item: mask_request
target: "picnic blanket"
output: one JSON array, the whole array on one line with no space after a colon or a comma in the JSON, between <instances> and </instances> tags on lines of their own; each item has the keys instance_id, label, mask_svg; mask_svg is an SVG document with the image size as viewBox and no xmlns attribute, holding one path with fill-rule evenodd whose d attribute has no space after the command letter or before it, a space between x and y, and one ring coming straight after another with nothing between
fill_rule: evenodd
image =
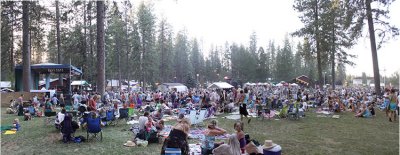
<instances>
[{"instance_id":1,"label":"picnic blanket","mask_svg":"<svg viewBox=\"0 0 400 155\"><path fill-rule=\"evenodd\" d=\"M135 120L130 120L132 121L128 121L127 124L131 124L131 125L135 124L139 124L139 121Z\"/></svg>"},{"instance_id":2,"label":"picnic blanket","mask_svg":"<svg viewBox=\"0 0 400 155\"><path fill-rule=\"evenodd\" d=\"M236 114L234 115L230 115L223 117L225 118L233 120L239 120L240 119L240 115Z\"/></svg>"},{"instance_id":3,"label":"picnic blanket","mask_svg":"<svg viewBox=\"0 0 400 155\"><path fill-rule=\"evenodd\" d=\"M5 135L12 134L16 134L17 131L11 130L6 130L5 134L4 132Z\"/></svg>"},{"instance_id":4,"label":"picnic blanket","mask_svg":"<svg viewBox=\"0 0 400 155\"><path fill-rule=\"evenodd\" d=\"M167 136L168 138L170 131L171 133L172 127L171 125L166 125L164 128L159 134L160 135L166 138Z\"/></svg>"},{"instance_id":5,"label":"picnic blanket","mask_svg":"<svg viewBox=\"0 0 400 155\"><path fill-rule=\"evenodd\" d=\"M13 128L13 126L1 126L0 129L2 131L9 130Z\"/></svg>"},{"instance_id":6,"label":"picnic blanket","mask_svg":"<svg viewBox=\"0 0 400 155\"><path fill-rule=\"evenodd\" d=\"M326 111L322 110L324 111L319 111L321 110L315 112L318 114L323 114L328 115L332 114L332 112Z\"/></svg>"},{"instance_id":7,"label":"picnic blanket","mask_svg":"<svg viewBox=\"0 0 400 155\"><path fill-rule=\"evenodd\" d=\"M201 145L199 144L189 144L190 154L191 155L201 155Z\"/></svg>"},{"instance_id":8,"label":"picnic blanket","mask_svg":"<svg viewBox=\"0 0 400 155\"><path fill-rule=\"evenodd\" d=\"M204 128L198 128L196 129L191 129L189 134L189 138L192 139L202 139L204 136L204 134L203 134L205 130ZM230 134L223 134L225 135L216 136L216 139L228 139L229 135Z\"/></svg>"}]
</instances>

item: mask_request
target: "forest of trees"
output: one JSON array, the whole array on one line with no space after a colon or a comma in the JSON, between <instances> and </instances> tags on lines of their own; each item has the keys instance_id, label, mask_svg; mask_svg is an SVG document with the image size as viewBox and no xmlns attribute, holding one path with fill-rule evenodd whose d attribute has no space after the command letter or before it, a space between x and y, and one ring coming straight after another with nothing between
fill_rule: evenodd
<instances>
[{"instance_id":1,"label":"forest of trees","mask_svg":"<svg viewBox=\"0 0 400 155\"><path fill-rule=\"evenodd\" d=\"M212 45L207 52L199 46L199 39L190 37L185 30L174 31L168 20L155 15L152 4L143 3L133 4L129 1L106 1L102 4L94 1L63 1L46 3L30 1L28 6L29 24L29 47L31 64L47 62L68 64L71 59L73 65L83 69L83 78L94 85L99 84L99 73L102 67L98 61L104 61L105 79L134 80L153 86L157 83L170 82L180 82L192 87L206 82L223 81L226 76L237 82L264 82L270 80L274 82L289 81L298 76L305 75L322 83L321 79L326 79L327 83L342 84L346 78L345 64L352 65L351 58L356 56L349 53L348 49L356 44L356 40L362 35L362 28L364 24L365 13L360 11L352 11L357 4L340 3L336 0L318 1L306 1L296 0L293 8L301 14L300 19L304 23L304 27L295 32L286 35L284 40L275 40L259 43L257 37L257 32L250 33L248 44L231 43L227 42L223 45ZM23 17L22 2L14 1L2 1L1 24L1 79L13 81L14 77L13 69L16 64L22 64L23 56ZM98 25L99 7L101 12L103 8L97 5L104 5L104 27L103 46L99 37ZM293 42L293 37L303 38L301 42ZM324 72L331 75L322 78ZM103 52L99 51L99 47L104 47Z\"/></svg>"}]
</instances>

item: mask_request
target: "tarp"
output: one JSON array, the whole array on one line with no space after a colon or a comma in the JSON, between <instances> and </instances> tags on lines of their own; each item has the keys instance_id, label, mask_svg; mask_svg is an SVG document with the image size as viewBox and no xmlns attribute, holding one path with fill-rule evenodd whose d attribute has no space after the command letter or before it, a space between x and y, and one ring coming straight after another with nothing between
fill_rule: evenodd
<instances>
[{"instance_id":1,"label":"tarp","mask_svg":"<svg viewBox=\"0 0 400 155\"><path fill-rule=\"evenodd\" d=\"M224 82L215 82L213 83L209 86L207 87L210 89L226 89L233 88L233 86L228 83Z\"/></svg>"}]
</instances>

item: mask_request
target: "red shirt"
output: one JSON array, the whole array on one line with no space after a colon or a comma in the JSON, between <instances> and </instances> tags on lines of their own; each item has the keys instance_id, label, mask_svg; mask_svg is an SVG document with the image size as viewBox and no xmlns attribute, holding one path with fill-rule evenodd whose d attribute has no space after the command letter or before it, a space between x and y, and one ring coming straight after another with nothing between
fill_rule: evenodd
<instances>
[{"instance_id":1,"label":"red shirt","mask_svg":"<svg viewBox=\"0 0 400 155\"><path fill-rule=\"evenodd\" d=\"M97 110L96 106L97 108L96 103L93 99L90 99L89 102L89 107L90 107L92 111L96 111Z\"/></svg>"}]
</instances>

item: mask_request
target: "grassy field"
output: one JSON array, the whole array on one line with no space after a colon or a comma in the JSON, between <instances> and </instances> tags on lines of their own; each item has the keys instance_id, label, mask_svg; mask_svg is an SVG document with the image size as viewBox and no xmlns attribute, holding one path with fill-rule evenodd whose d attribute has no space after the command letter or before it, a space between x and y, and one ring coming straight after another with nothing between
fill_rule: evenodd
<instances>
[{"instance_id":1,"label":"grassy field","mask_svg":"<svg viewBox=\"0 0 400 155\"><path fill-rule=\"evenodd\" d=\"M258 120L254 118L249 125L245 122L245 132L250 134L250 137L257 140L262 143L266 139L271 139L283 148L282 154L290 155L295 154L338 154L361 155L371 154L384 155L395 155L399 154L399 123L388 122L383 112L378 111L376 117L368 119L358 118L354 118L351 112L341 113L340 119L317 117L317 113L309 112L306 113L307 117L296 121L290 120ZM61 141L61 134L55 130L54 126L45 126L43 118L35 118L31 121L21 121L21 131L14 135L1 135L1 154L9 155L18 154L132 154L136 155L159 154L161 146L160 144L151 144L146 147L124 147L123 144L128 140L132 139L133 135L129 130L130 125L120 124L116 126L111 126L103 128L103 141L93 141L77 144L73 143L65 144ZM218 118L219 126L226 129L233 134L233 126L234 120ZM13 115L4 114L5 109L2 109L1 118L1 125L10 125L17 116ZM81 135L86 136L86 132L79 130L75 135ZM22 120L22 116L18 119Z\"/></svg>"}]
</instances>

